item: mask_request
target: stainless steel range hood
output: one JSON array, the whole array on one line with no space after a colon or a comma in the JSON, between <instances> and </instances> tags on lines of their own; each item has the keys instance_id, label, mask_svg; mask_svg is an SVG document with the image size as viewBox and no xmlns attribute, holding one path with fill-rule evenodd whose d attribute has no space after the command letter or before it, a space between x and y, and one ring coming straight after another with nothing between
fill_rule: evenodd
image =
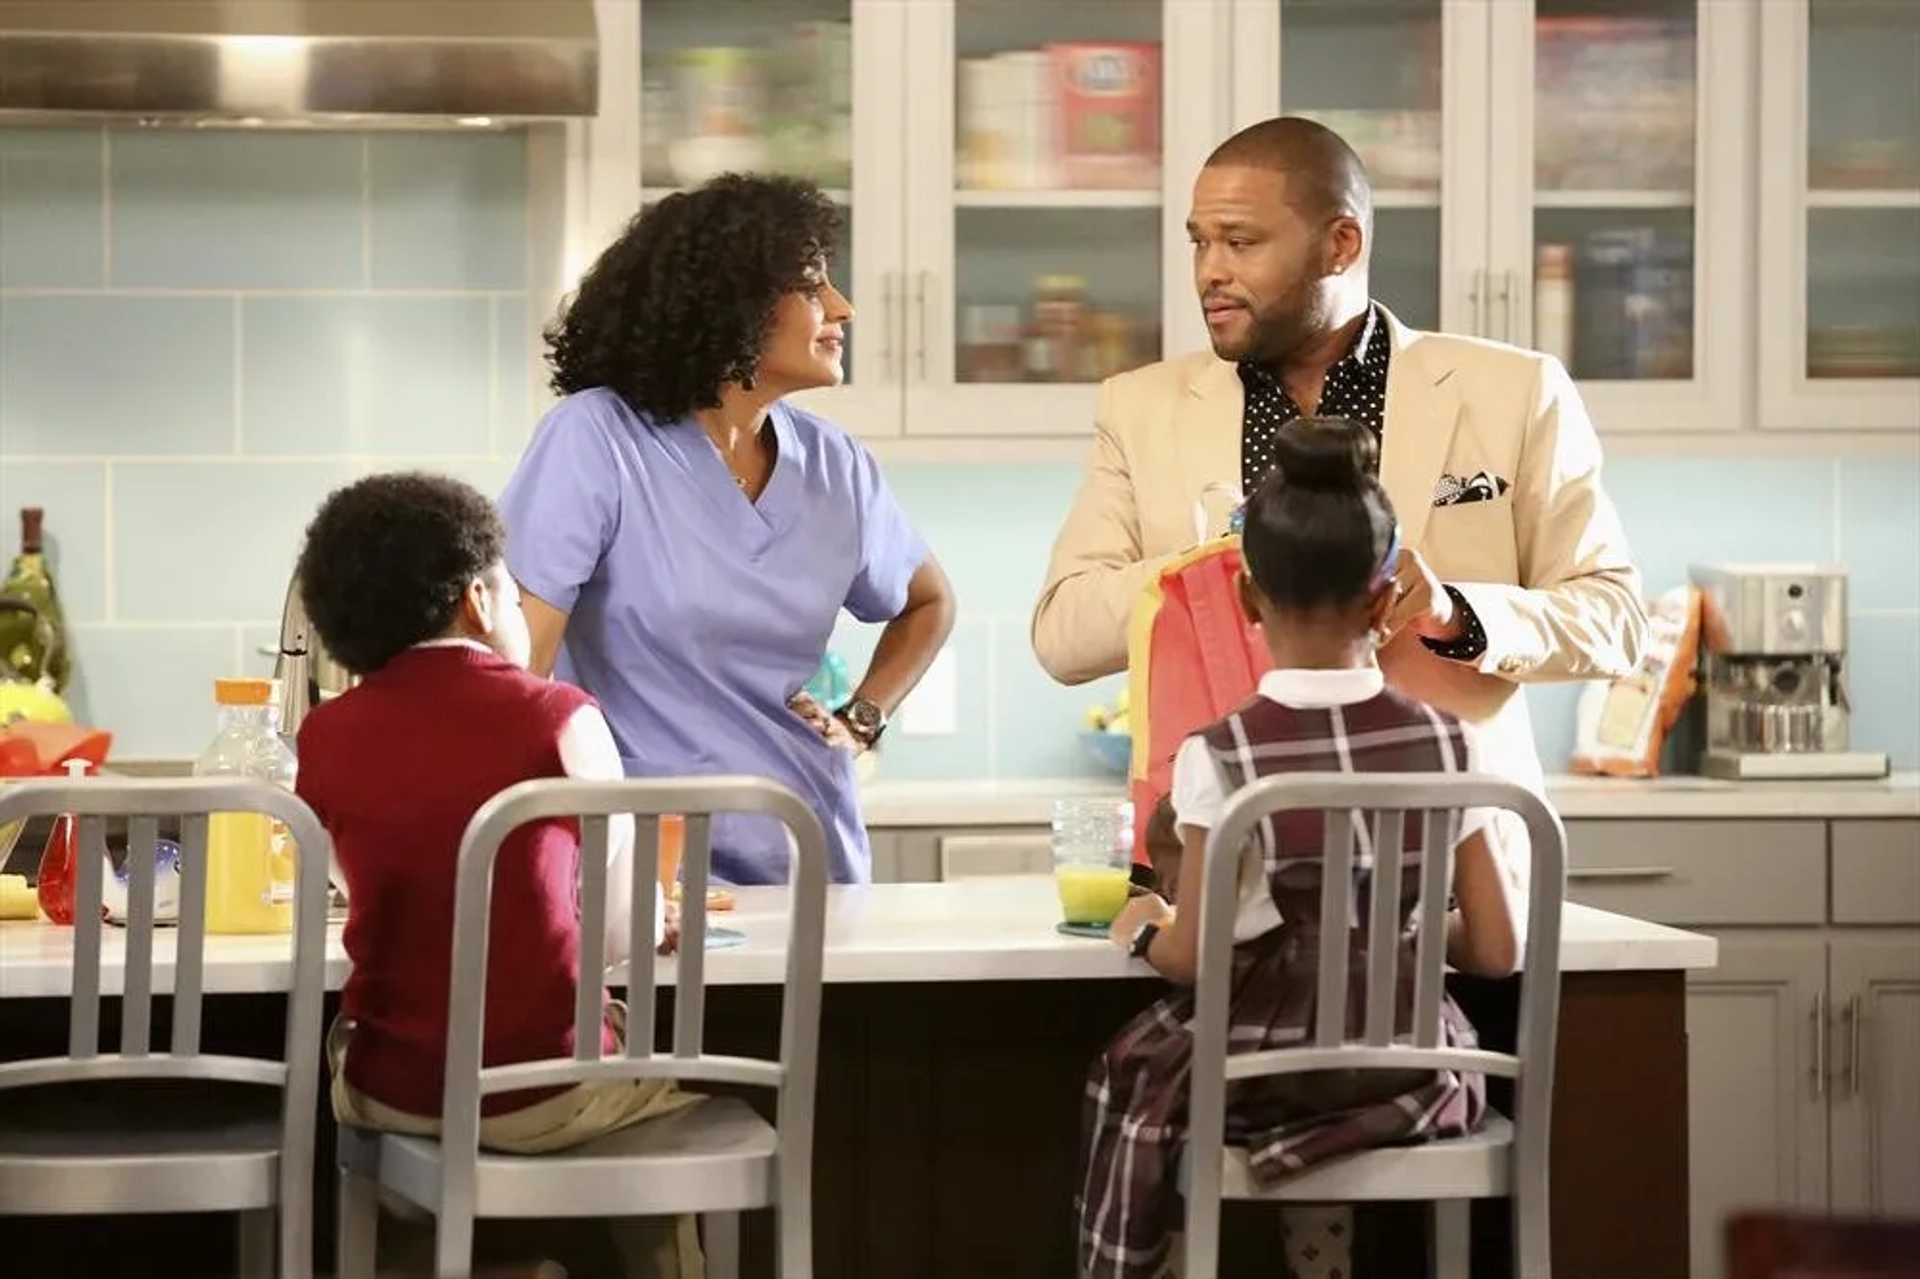
<instances>
[{"instance_id":1,"label":"stainless steel range hood","mask_svg":"<svg viewBox=\"0 0 1920 1279\"><path fill-rule=\"evenodd\" d=\"M0 0L0 125L122 121L195 126L472 127L594 115L598 105L598 62L593 0Z\"/></svg>"}]
</instances>

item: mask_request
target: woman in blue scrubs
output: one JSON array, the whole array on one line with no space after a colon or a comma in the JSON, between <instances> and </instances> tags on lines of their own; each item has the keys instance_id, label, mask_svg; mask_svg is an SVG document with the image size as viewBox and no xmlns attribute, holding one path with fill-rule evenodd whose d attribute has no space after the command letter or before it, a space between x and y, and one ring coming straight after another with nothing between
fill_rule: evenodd
<instances>
[{"instance_id":1,"label":"woman in blue scrubs","mask_svg":"<svg viewBox=\"0 0 1920 1279\"><path fill-rule=\"evenodd\" d=\"M842 382L845 332L855 312L828 276L841 213L815 186L788 178L728 175L644 209L589 270L547 337L553 388L564 397L541 421L502 498L510 569L522 588L536 671L552 671L592 693L608 716L628 775L761 774L790 786L812 806L825 828L835 882L868 881L872 860L858 801L854 756L877 743L891 714L929 666L953 627L954 599L948 579L899 506L869 451L839 428L782 397ZM784 832L767 818L731 814L713 823L714 875L735 884L784 883L790 858ZM870 666L847 707L830 717L801 692L819 665L841 608L864 622L885 623Z\"/></svg>"}]
</instances>

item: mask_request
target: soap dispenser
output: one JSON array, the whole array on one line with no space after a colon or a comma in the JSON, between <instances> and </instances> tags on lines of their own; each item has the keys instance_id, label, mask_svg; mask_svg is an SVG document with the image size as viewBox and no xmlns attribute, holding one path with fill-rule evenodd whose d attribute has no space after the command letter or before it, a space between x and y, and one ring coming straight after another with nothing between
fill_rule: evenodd
<instances>
[{"instance_id":1,"label":"soap dispenser","mask_svg":"<svg viewBox=\"0 0 1920 1279\"><path fill-rule=\"evenodd\" d=\"M75 909L75 887L79 839L78 816L66 811L57 817L41 856L36 879L36 889L40 910L50 921L58 925L73 925ZM90 766L85 759L68 759L64 765L71 780L84 779Z\"/></svg>"}]
</instances>

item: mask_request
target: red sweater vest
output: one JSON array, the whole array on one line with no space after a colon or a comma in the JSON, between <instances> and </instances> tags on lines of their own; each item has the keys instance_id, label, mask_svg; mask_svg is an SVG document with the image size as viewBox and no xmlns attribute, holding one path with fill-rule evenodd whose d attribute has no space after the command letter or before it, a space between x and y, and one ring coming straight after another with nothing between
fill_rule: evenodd
<instances>
[{"instance_id":1,"label":"red sweater vest","mask_svg":"<svg viewBox=\"0 0 1920 1279\"><path fill-rule=\"evenodd\" d=\"M343 696L313 709L298 733L298 793L317 812L333 839L351 903L343 939L353 967L343 993L342 1012L357 1023L345 1070L348 1083L374 1100L413 1115L441 1114L456 865L460 838L477 808L499 790L524 780L565 775L558 747L565 723L591 699L576 687L537 678L492 654L464 645L408 649ZM578 823L561 820L527 825L510 836L495 865L487 971L483 1060L489 1066L571 1055L572 1004L578 978ZM484 1114L507 1112L549 1094L519 1092L483 1098Z\"/></svg>"}]
</instances>

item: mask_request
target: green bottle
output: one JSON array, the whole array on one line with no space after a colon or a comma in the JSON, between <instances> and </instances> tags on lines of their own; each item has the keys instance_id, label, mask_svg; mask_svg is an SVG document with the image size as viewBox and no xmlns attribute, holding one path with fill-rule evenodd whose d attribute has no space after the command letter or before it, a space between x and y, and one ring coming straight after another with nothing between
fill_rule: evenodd
<instances>
[{"instance_id":1,"label":"green bottle","mask_svg":"<svg viewBox=\"0 0 1920 1279\"><path fill-rule=\"evenodd\" d=\"M44 675L51 679L56 692L65 692L71 673L65 622L44 553L43 508L29 507L21 510L21 545L4 582L0 582L0 595L26 602L39 612L47 625L40 627L25 611L0 612L0 662L5 669L0 676L9 675L31 682Z\"/></svg>"}]
</instances>

